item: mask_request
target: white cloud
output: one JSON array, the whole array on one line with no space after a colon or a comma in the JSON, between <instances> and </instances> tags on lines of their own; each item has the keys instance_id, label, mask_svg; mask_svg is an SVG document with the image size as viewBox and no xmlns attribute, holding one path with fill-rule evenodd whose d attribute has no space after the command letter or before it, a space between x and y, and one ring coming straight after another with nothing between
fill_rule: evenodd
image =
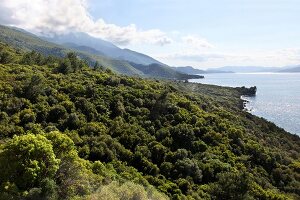
<instances>
[{"instance_id":1,"label":"white cloud","mask_svg":"<svg viewBox=\"0 0 300 200\"><path fill-rule=\"evenodd\" d=\"M159 57L163 59L180 60L187 61L200 62L204 62L214 60L220 60L226 59L226 58L228 55L213 53L201 53L185 52L181 52L183 53L178 53L163 55L162 55Z\"/></svg>"},{"instance_id":2,"label":"white cloud","mask_svg":"<svg viewBox=\"0 0 300 200\"><path fill-rule=\"evenodd\" d=\"M173 31L168 34L158 29L143 30L139 28L134 24L130 24L127 26L120 26L108 23L102 19L94 19L89 13L87 0L1 0L0 5L0 24L14 25L36 33L40 33L45 35L62 34L74 31L84 32L89 34L112 42L118 45L133 47L140 46L140 51L145 52L149 47L149 54L157 54L155 57L168 64L177 65L187 65L185 64L208 66L237 65L254 65L279 66L299 64L300 60L300 49L287 49L268 51L248 50L244 50L234 52L229 50L223 50L212 44L204 38L194 35L188 35L184 36L182 32ZM166 45L164 48L157 48L150 45L150 47L144 44ZM170 46L166 44L172 43Z\"/></svg>"},{"instance_id":3,"label":"white cloud","mask_svg":"<svg viewBox=\"0 0 300 200\"><path fill-rule=\"evenodd\" d=\"M94 20L90 15L87 8L87 0L7 0L2 0L0 6L0 23L9 25L13 25L38 33L50 35L57 34L63 34L72 31L86 32L93 36L102 38L120 45L126 45L140 43L163 45L171 43L172 41L167 35L167 34L158 29L144 30L139 29L133 24L123 27L107 23L102 19Z\"/></svg>"},{"instance_id":4,"label":"white cloud","mask_svg":"<svg viewBox=\"0 0 300 200\"><path fill-rule=\"evenodd\" d=\"M208 48L214 48L214 45L213 45L206 40L206 39L191 35L189 35L184 37L183 36L182 40L184 43L192 47L197 49Z\"/></svg>"}]
</instances>

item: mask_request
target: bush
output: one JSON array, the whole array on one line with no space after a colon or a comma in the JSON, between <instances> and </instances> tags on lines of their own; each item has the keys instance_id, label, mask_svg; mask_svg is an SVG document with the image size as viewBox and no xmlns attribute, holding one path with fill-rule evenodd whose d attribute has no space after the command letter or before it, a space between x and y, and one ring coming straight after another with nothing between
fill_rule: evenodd
<instances>
[{"instance_id":1,"label":"bush","mask_svg":"<svg viewBox=\"0 0 300 200\"><path fill-rule=\"evenodd\" d=\"M40 186L42 180L47 177L52 178L55 174L58 169L59 165L59 161L56 157L53 150L51 142L43 136L39 135L28 134L21 136L15 136L14 138L4 145L3 150L0 154L0 171L1 183L10 182L16 184L17 188L21 190L27 190L31 188Z\"/></svg>"},{"instance_id":2,"label":"bush","mask_svg":"<svg viewBox=\"0 0 300 200\"><path fill-rule=\"evenodd\" d=\"M142 186L131 182L127 182L123 184L120 184L116 182L113 182L109 184L109 185L101 187L98 191L87 198L87 200L91 200L95 199L100 200L117 200L115 199L125 200L129 199L136 200L146 200L150 199L155 200L164 200L168 199L165 195L160 193L153 188L151 187L145 188Z\"/></svg>"}]
</instances>

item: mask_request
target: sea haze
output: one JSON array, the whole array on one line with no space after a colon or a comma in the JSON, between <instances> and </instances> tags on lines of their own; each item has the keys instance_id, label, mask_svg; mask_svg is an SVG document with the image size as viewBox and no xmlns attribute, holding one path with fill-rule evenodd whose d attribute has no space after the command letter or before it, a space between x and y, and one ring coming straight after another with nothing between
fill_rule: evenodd
<instances>
[{"instance_id":1,"label":"sea haze","mask_svg":"<svg viewBox=\"0 0 300 200\"><path fill-rule=\"evenodd\" d=\"M224 74L206 74L205 79L197 80L194 79L189 81L194 82L217 85L224 86L230 86L235 87L244 86L248 87L253 86L258 86L257 95L254 97L246 97L250 101L247 107L252 110L250 112L258 116L263 117L290 132L295 134L300 135L300 73L229 73Z\"/></svg>"}]
</instances>

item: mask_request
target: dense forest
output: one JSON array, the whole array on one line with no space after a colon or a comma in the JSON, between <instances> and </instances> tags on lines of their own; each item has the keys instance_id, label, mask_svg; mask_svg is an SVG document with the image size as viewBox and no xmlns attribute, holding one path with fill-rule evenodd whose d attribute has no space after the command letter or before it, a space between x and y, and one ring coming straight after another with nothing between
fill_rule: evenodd
<instances>
[{"instance_id":1,"label":"dense forest","mask_svg":"<svg viewBox=\"0 0 300 200\"><path fill-rule=\"evenodd\" d=\"M48 57L36 52L25 52L0 43L0 199L12 200L17 199L84 199L88 200L103 199L216 199L222 200L257 199L267 200L300 199L300 138L285 131L272 123L242 111L241 95L255 92L256 88L249 90L245 88L230 88L174 81L147 79L118 75L95 62L91 67L74 53L68 53L64 58Z\"/></svg>"}]
</instances>

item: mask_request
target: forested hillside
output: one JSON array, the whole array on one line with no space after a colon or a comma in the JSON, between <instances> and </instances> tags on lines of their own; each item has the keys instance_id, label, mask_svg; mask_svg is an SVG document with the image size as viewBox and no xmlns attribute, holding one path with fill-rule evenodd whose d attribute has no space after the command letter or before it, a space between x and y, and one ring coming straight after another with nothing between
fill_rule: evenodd
<instances>
[{"instance_id":1,"label":"forested hillside","mask_svg":"<svg viewBox=\"0 0 300 200\"><path fill-rule=\"evenodd\" d=\"M164 64L151 57L128 49L122 49L111 43L102 39L93 37L85 33L81 32L72 32L72 33L61 35L56 35L52 37L42 37L46 40L55 43L63 45L67 44L67 46L74 47L80 50L85 47L89 47L95 50L92 54L106 56L112 58L131 62L139 64L148 65L155 63L158 64Z\"/></svg>"},{"instance_id":2,"label":"forested hillside","mask_svg":"<svg viewBox=\"0 0 300 200\"><path fill-rule=\"evenodd\" d=\"M86 61L90 65L96 62L100 65L111 70L116 73L125 75L136 76L140 76L157 78L170 79L180 79L182 80L194 78L204 78L201 76L193 75L189 75L184 73L178 72L174 70L170 67L152 59L156 64L152 67L146 64L139 64L131 63L121 56L111 57L89 46L79 46L72 44L65 44L65 46L46 41L35 35L20 29L0 25L0 41L5 44L9 45L20 50L27 51L35 51L48 56L64 57L67 53L72 52L76 52L77 56ZM146 55L139 54L132 51L119 49L118 47L114 46L117 50L123 52L125 57L125 54L130 54L139 55L139 57L147 59ZM146 62L146 63L150 63L151 59ZM94 38L91 42L96 42ZM72 38L75 40L77 38ZM108 50L104 48L104 50ZM103 43L104 41L100 42Z\"/></svg>"},{"instance_id":3,"label":"forested hillside","mask_svg":"<svg viewBox=\"0 0 300 200\"><path fill-rule=\"evenodd\" d=\"M226 200L251 199L300 199L300 137L286 132L272 123L242 111L240 95L250 92L245 88L230 88L198 84L140 78L114 74L112 71L96 65L91 68L74 53L69 53L65 58L47 57L35 52L24 52L0 43L0 199L143 199L222 199Z\"/></svg>"}]
</instances>

